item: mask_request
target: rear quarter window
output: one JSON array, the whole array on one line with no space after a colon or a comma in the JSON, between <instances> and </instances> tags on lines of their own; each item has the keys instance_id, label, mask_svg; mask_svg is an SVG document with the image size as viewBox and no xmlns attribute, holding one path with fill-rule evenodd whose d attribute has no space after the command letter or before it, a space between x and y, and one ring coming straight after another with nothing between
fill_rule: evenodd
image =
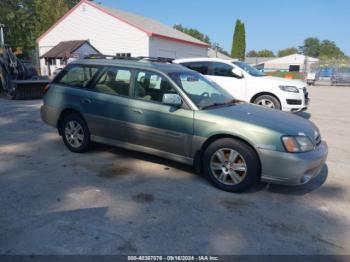
<instances>
[{"instance_id":1,"label":"rear quarter window","mask_svg":"<svg viewBox=\"0 0 350 262\"><path fill-rule=\"evenodd\" d=\"M89 82L95 75L98 71L100 69L96 66L77 65L73 65L65 68L57 77L53 82L59 84L83 88L86 87Z\"/></svg>"}]
</instances>

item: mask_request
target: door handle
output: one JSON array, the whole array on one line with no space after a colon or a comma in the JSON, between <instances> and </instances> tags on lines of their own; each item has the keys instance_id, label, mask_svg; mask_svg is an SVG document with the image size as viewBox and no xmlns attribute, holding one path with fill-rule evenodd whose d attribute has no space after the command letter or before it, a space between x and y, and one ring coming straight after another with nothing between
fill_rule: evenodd
<instances>
[{"instance_id":1,"label":"door handle","mask_svg":"<svg viewBox=\"0 0 350 262\"><path fill-rule=\"evenodd\" d=\"M90 104L93 102L91 100L86 98L87 99L83 99L81 102L81 103L86 104Z\"/></svg>"},{"instance_id":2,"label":"door handle","mask_svg":"<svg viewBox=\"0 0 350 262\"><path fill-rule=\"evenodd\" d=\"M135 113L139 114L143 114L143 111L139 109L133 109L132 111Z\"/></svg>"}]
</instances>

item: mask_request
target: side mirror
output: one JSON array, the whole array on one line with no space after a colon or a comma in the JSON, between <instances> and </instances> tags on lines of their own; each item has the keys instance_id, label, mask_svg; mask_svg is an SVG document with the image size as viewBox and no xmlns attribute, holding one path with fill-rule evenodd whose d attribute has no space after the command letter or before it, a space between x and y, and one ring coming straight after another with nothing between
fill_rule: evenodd
<instances>
[{"instance_id":1,"label":"side mirror","mask_svg":"<svg viewBox=\"0 0 350 262\"><path fill-rule=\"evenodd\" d=\"M182 105L182 101L181 97L177 94L164 94L162 99L162 103L170 106L179 107Z\"/></svg>"},{"instance_id":2,"label":"side mirror","mask_svg":"<svg viewBox=\"0 0 350 262\"><path fill-rule=\"evenodd\" d=\"M234 76L240 79L244 77L243 73L239 70L241 69L239 69L235 67L235 68L232 69L232 72Z\"/></svg>"}]
</instances>

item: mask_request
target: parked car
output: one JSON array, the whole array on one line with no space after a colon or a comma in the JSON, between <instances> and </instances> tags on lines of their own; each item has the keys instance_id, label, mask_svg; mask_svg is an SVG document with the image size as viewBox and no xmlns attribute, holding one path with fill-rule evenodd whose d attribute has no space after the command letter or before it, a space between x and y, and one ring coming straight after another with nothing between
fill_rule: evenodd
<instances>
[{"instance_id":1,"label":"parked car","mask_svg":"<svg viewBox=\"0 0 350 262\"><path fill-rule=\"evenodd\" d=\"M193 59L183 59L175 60L174 62L185 66L206 76L218 84L233 96L238 99L257 104L262 106L294 112L306 110L309 102L308 93L305 85L302 81L282 79L282 78L267 76L262 72L244 62L214 58L195 58Z\"/></svg>"},{"instance_id":2,"label":"parked car","mask_svg":"<svg viewBox=\"0 0 350 262\"><path fill-rule=\"evenodd\" d=\"M317 71L316 76L316 81L330 81L335 69L331 67L325 67L321 68Z\"/></svg>"},{"instance_id":3,"label":"parked car","mask_svg":"<svg viewBox=\"0 0 350 262\"><path fill-rule=\"evenodd\" d=\"M341 67L343 68L339 68L335 69L332 75L331 79L331 83L332 85L343 84L350 84L350 67Z\"/></svg>"},{"instance_id":4,"label":"parked car","mask_svg":"<svg viewBox=\"0 0 350 262\"><path fill-rule=\"evenodd\" d=\"M318 128L311 122L301 117L235 100L230 94L213 82L208 80L200 74L179 65L159 63L141 60L124 60L87 59L74 62L61 71L46 90L41 111L42 120L57 129L68 149L79 154L89 149L91 142L103 143L151 154L194 166L208 177L215 186L226 191L237 192L247 189L259 180L288 185L298 185L306 183L319 173L326 160L327 154L327 144L322 141Z\"/></svg>"},{"instance_id":5,"label":"parked car","mask_svg":"<svg viewBox=\"0 0 350 262\"><path fill-rule=\"evenodd\" d=\"M310 86L314 86L316 84L317 78L317 71L315 71L307 73L306 78L306 80L305 78L307 84Z\"/></svg>"},{"instance_id":6,"label":"parked car","mask_svg":"<svg viewBox=\"0 0 350 262\"><path fill-rule=\"evenodd\" d=\"M324 67L308 73L306 76L306 82L309 86L313 85L317 85L319 81L322 82L326 82L331 81L331 77L334 71L334 68L330 67Z\"/></svg>"}]
</instances>

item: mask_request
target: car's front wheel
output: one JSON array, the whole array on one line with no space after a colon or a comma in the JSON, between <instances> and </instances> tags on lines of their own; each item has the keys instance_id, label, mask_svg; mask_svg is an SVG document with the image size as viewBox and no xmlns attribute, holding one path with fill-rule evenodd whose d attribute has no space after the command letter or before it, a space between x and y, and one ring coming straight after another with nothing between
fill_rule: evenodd
<instances>
[{"instance_id":1,"label":"car's front wheel","mask_svg":"<svg viewBox=\"0 0 350 262\"><path fill-rule=\"evenodd\" d=\"M255 99L253 103L258 105L270 108L279 110L281 109L281 105L277 98L271 95L261 95Z\"/></svg>"},{"instance_id":2,"label":"car's front wheel","mask_svg":"<svg viewBox=\"0 0 350 262\"><path fill-rule=\"evenodd\" d=\"M204 153L203 162L203 168L205 173L213 184L220 189L231 192L241 192L247 189L253 185L259 180L260 174L260 164L258 156L250 146L243 142L235 139L228 138L224 138L215 141L211 144L208 147Z\"/></svg>"},{"instance_id":3,"label":"car's front wheel","mask_svg":"<svg viewBox=\"0 0 350 262\"><path fill-rule=\"evenodd\" d=\"M82 117L78 114L74 114L67 115L63 120L61 126L61 130L62 138L65 144L70 151L77 153L82 153L88 150L90 145L90 133L87 125Z\"/></svg>"}]
</instances>

